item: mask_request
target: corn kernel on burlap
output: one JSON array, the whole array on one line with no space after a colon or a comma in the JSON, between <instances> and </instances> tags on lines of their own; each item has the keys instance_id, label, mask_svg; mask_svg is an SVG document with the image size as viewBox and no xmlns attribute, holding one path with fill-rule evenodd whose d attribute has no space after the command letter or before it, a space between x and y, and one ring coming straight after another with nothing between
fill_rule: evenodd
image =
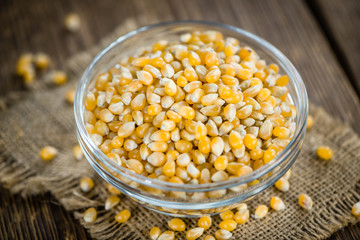
<instances>
[{"instance_id":1,"label":"corn kernel on burlap","mask_svg":"<svg viewBox=\"0 0 360 240\"><path fill-rule=\"evenodd\" d=\"M7 108L0 111L0 183L14 192L20 192L25 196L50 191L68 211L72 211L74 215L89 232L92 237L100 239L148 239L148 232L154 226L160 227L163 231L168 229L167 222L170 217L153 212L142 207L125 196L121 196L121 204L111 211L105 211L103 205L108 194L105 188L105 182L97 176L86 160L76 160L72 155L72 148L76 143L73 107L64 100L65 93L76 84L77 80L93 57L102 47L122 34L136 27L129 22L117 30L98 45L83 53L78 54L67 61L65 67L71 82L59 88L47 83L47 77L38 80L29 91L8 96L2 103L8 103ZM349 224L360 220L351 215L352 204L360 200L360 141L358 136L348 127L331 117L319 108L311 108L316 124L308 131L300 156L295 163L290 181L291 187L289 192L283 193L270 188L249 202L250 213L259 204L269 204L270 197L276 195L282 198L286 205L286 210L279 212L270 211L264 219L258 220L251 218L249 222L243 225L239 225L233 233L233 239L322 239L328 237L337 230ZM43 162L39 157L39 150L46 145L52 145L59 149L59 155L50 162ZM326 162L317 159L314 149L321 144L329 145L334 151L333 159ZM298 206L297 199L300 193L306 193L312 197L315 206L311 212L302 209ZM95 187L90 193L84 194L79 190L79 179L84 176L89 176L95 179ZM82 212L89 207L96 207L98 211L98 218L94 224L85 223L82 218ZM115 214L125 208L130 209L133 215L127 223L117 224L114 220ZM213 225L205 234L214 233L217 229L220 218L217 216L213 218ZM197 219L186 219L188 228L196 226ZM184 233L176 233L177 239L185 239Z\"/></svg>"}]
</instances>

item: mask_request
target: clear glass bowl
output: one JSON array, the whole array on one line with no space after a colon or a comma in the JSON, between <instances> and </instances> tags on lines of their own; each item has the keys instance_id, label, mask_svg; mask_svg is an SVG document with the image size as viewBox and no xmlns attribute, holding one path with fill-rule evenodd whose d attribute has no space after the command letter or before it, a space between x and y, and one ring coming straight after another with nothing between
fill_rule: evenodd
<instances>
[{"instance_id":1,"label":"clear glass bowl","mask_svg":"<svg viewBox=\"0 0 360 240\"><path fill-rule=\"evenodd\" d=\"M105 48L95 57L82 76L77 88L74 107L77 137L86 158L98 174L108 182L133 199L153 210L175 216L189 217L205 214L213 214L236 207L240 203L249 199L260 192L271 186L282 176L287 172L297 158L303 143L308 112L308 102L306 90L301 77L290 61L277 49L272 45L259 37L241 29L232 26L216 23L193 21L178 21L143 27L120 37ZM86 93L94 84L97 75L115 65L122 57L132 55L145 47L154 44L157 40L164 39L173 40L178 39L179 35L197 30L201 31L208 30L215 30L221 32L226 36L233 37L240 40L240 44L252 47L265 61L276 63L280 66L281 73L286 74L291 78L288 86L291 99L297 110L296 123L296 131L290 143L275 159L248 175L222 182L206 184L175 184L153 179L136 174L110 160L92 141L85 128L84 112L85 114L84 100ZM256 185L249 185L255 179L259 180Z\"/></svg>"}]
</instances>

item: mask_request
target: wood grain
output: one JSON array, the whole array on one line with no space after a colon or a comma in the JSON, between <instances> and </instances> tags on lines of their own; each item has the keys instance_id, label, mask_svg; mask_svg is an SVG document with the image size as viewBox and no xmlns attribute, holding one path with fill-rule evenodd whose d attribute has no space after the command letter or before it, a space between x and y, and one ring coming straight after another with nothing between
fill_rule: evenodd
<instances>
[{"instance_id":1,"label":"wood grain","mask_svg":"<svg viewBox=\"0 0 360 240\"><path fill-rule=\"evenodd\" d=\"M96 1L87 0L75 1L67 0L59 1L34 0L30 3L25 0L8 0L0 2L0 24L2 28L0 35L0 96L15 89L24 89L22 82L14 76L14 66L20 53L42 51L51 55L54 66L60 68L68 57L93 45L117 26L127 21L133 23L133 28L163 21L190 19L222 22L240 27L256 34L271 42L283 52L297 67L307 86L310 99L331 113L347 122L359 133L360 106L358 97L344 71L338 62L337 57L316 19L303 1L288 1L274 0L270 1L204 0L188 0L184 1L172 0L121 0ZM19 239L29 236L40 237L52 239L77 238L83 239L88 237L81 226L63 209L55 204L53 199L48 195L23 199L17 195L12 195L4 189L0 189L1 198L0 207L0 239L14 238ZM63 27L63 20L68 12L77 12L83 21L80 32L73 34L67 33ZM330 239L360 239L360 224L334 234ZM12 218L16 219L15 223L8 220Z\"/></svg>"},{"instance_id":2,"label":"wood grain","mask_svg":"<svg viewBox=\"0 0 360 240\"><path fill-rule=\"evenodd\" d=\"M360 58L360 1L356 0L345 0L341 1L333 0L318 0L312 1L313 7L318 11L319 21L323 26L324 31L329 37L330 42L338 58L339 64L341 64L356 89L358 94L360 94L360 70L359 66Z\"/></svg>"}]
</instances>

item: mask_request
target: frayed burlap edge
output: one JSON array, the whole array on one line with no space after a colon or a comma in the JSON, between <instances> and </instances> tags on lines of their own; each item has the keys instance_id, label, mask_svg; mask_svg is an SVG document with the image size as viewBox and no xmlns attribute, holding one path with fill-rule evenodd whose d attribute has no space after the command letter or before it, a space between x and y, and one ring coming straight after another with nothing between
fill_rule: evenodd
<instances>
[{"instance_id":1,"label":"frayed burlap edge","mask_svg":"<svg viewBox=\"0 0 360 240\"><path fill-rule=\"evenodd\" d=\"M103 211L103 204L107 195L104 182L92 172L90 175L95 178L97 186L89 193L85 194L80 191L78 186L79 176L73 177L66 176L62 178L41 176L33 169L18 162L7 149L2 149L4 139L0 139L0 182L14 193L20 193L24 196L31 194L37 194L50 191L68 211L73 211L74 215L89 232L93 238L108 239L121 236L121 239L147 239L146 234L148 230L142 226L142 220L157 216L161 225L165 228L168 217L151 212L135 204L129 199L122 197L122 205L131 206L135 221L120 227L113 221L114 213L121 208L119 207L112 211ZM335 194L329 199L325 199L327 206L325 211L317 212L312 210L311 217L307 218L306 222L300 222L292 229L282 235L284 239L322 239L328 237L334 232L350 223L355 223L360 220L351 215L351 208L355 201L359 201L360 177L353 179L353 185L349 191L339 194ZM358 162L360 157L360 139L349 127L334 119L321 109L312 107L311 113L314 117L316 125L308 134L307 138L311 139L312 131L325 137L336 137L337 146L345 151ZM111 34L98 45L85 52L80 53L66 61L65 69L74 84L94 56L105 46L122 34L135 28L136 24L129 20ZM40 81L31 86L28 92L13 93L0 101L1 109L5 110L25 98L24 96L48 87L46 79L50 76L44 76L45 81ZM99 207L98 219L92 224L85 223L82 219L83 210L89 207ZM236 238L244 236L242 232L234 231ZM196 220L187 220L188 225L195 224ZM328 179L330 184L335 179ZM297 220L289 218L289 222Z\"/></svg>"}]
</instances>

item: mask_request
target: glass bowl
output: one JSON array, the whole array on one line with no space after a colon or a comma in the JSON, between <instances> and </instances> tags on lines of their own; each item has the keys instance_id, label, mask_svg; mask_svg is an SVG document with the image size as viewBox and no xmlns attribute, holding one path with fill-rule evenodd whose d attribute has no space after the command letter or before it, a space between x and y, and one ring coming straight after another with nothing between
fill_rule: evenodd
<instances>
[{"instance_id":1,"label":"glass bowl","mask_svg":"<svg viewBox=\"0 0 360 240\"><path fill-rule=\"evenodd\" d=\"M77 87L74 106L77 137L86 158L99 175L126 195L150 209L174 216L187 217L218 213L233 208L271 186L288 171L298 157L305 135L308 110L308 102L306 90L301 77L293 65L281 52L268 42L257 36L241 29L231 26L222 24L197 21L177 21L143 27L123 35L109 45L96 56L84 72ZM285 149L269 163L247 175L221 182L205 184L180 184L170 183L150 178L134 173L110 160L92 141L86 130L84 116L85 112L84 101L87 92L94 84L97 75L115 65L123 57L135 54L146 46L150 46L160 39L175 40L183 33L201 30L216 30L227 36L239 39L240 43L247 45L254 49L260 57L269 62L277 63L280 67L280 73L289 75L290 81L288 85L290 97L290 101L294 104L297 110L295 134ZM257 180L257 184L250 184Z\"/></svg>"}]
</instances>

